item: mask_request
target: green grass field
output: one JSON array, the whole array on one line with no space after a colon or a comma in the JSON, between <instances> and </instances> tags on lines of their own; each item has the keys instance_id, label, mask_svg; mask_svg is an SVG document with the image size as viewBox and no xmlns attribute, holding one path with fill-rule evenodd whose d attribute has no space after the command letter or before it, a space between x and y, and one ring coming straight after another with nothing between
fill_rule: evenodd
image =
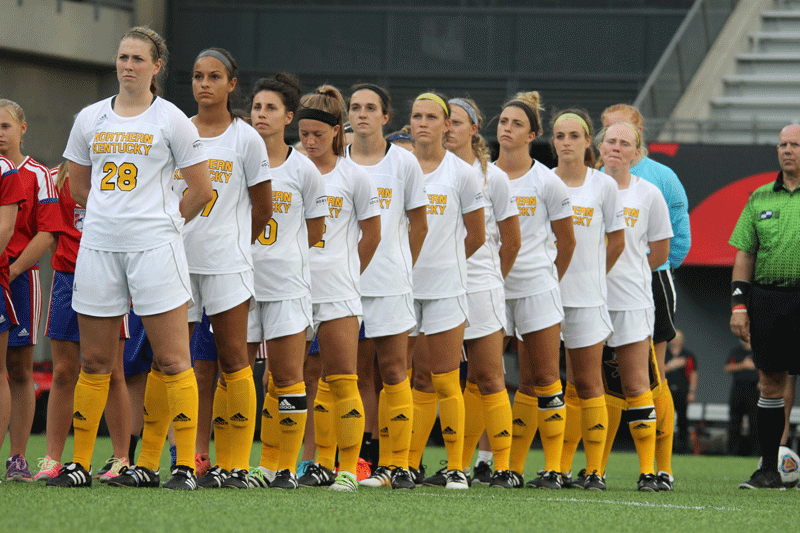
<instances>
[{"instance_id":1,"label":"green grass field","mask_svg":"<svg viewBox=\"0 0 800 533\"><path fill-rule=\"evenodd\" d=\"M0 483L0 532L55 532L64 531L121 533L125 532L254 531L324 532L431 531L455 532L532 531L556 532L565 531L667 531L678 533L730 532L735 526L743 531L791 531L797 527L800 499L799 491L746 491L735 488L756 469L756 458L674 456L673 463L676 480L674 492L649 494L635 492L639 464L634 453L614 453L609 460L606 493L590 493L582 490L536 491L531 489L503 490L476 487L464 492L427 487L399 492L388 489L362 489L354 494L343 494L315 488L292 491L264 490L200 490L189 493L177 493L159 489L119 489L96 483L89 489L46 489L43 483ZM34 469L37 458L45 455L45 437L37 434L30 439L28 454ZM95 469L112 453L109 438L99 438L94 457ZM423 462L431 473L445 456L443 448L428 448ZM542 452L533 450L529 457L524 478L530 479L543 460ZM161 472L168 472L169 453L165 450ZM257 464L260 449L257 442L253 449L252 464ZM64 457L72 456L71 436ZM0 455L8 457L8 437ZM585 460L579 453L574 464L579 465Z\"/></svg>"}]
</instances>

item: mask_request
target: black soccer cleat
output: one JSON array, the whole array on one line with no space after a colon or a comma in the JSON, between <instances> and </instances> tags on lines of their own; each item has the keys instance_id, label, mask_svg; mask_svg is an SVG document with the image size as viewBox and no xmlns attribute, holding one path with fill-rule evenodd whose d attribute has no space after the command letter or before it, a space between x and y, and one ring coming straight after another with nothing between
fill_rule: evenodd
<instances>
[{"instance_id":1,"label":"black soccer cleat","mask_svg":"<svg viewBox=\"0 0 800 533\"><path fill-rule=\"evenodd\" d=\"M487 485L491 484L493 472L491 466L487 462L482 461L477 464L474 469L471 482L479 485L483 484Z\"/></svg>"},{"instance_id":2,"label":"black soccer cleat","mask_svg":"<svg viewBox=\"0 0 800 533\"><path fill-rule=\"evenodd\" d=\"M785 490L785 487L779 473L774 470L765 470L762 467L754 472L749 480L739 484L739 489L774 489Z\"/></svg>"},{"instance_id":3,"label":"black soccer cleat","mask_svg":"<svg viewBox=\"0 0 800 533\"><path fill-rule=\"evenodd\" d=\"M443 487L446 486L447 481L446 477L447 473L447 460L441 462L444 466L438 470L433 475L426 478L422 481L422 484L428 486L439 486Z\"/></svg>"},{"instance_id":4,"label":"black soccer cleat","mask_svg":"<svg viewBox=\"0 0 800 533\"><path fill-rule=\"evenodd\" d=\"M655 474L644 473L640 475L637 485L637 490L643 492L658 492L659 489Z\"/></svg>"},{"instance_id":5,"label":"black soccer cleat","mask_svg":"<svg viewBox=\"0 0 800 533\"><path fill-rule=\"evenodd\" d=\"M567 489L578 488L573 482L571 475L571 471L566 473L559 473L560 479L561 484L562 488Z\"/></svg>"},{"instance_id":6,"label":"black soccer cleat","mask_svg":"<svg viewBox=\"0 0 800 533\"><path fill-rule=\"evenodd\" d=\"M503 488L507 489L514 488L519 488L523 486L524 480L520 474L510 470L496 470L492 476L489 485L490 488Z\"/></svg>"},{"instance_id":7,"label":"black soccer cleat","mask_svg":"<svg viewBox=\"0 0 800 533\"><path fill-rule=\"evenodd\" d=\"M222 483L221 488L245 489L249 488L248 470L238 469L232 469L230 473Z\"/></svg>"},{"instance_id":8,"label":"black soccer cleat","mask_svg":"<svg viewBox=\"0 0 800 533\"><path fill-rule=\"evenodd\" d=\"M526 486L531 488L544 489L557 490L562 488L560 474L553 471L544 471L540 476L528 482Z\"/></svg>"},{"instance_id":9,"label":"black soccer cleat","mask_svg":"<svg viewBox=\"0 0 800 533\"><path fill-rule=\"evenodd\" d=\"M274 480L270 483L269 488L278 489L297 489L299 485L297 477L288 469L284 469L276 472Z\"/></svg>"},{"instance_id":10,"label":"black soccer cleat","mask_svg":"<svg viewBox=\"0 0 800 533\"><path fill-rule=\"evenodd\" d=\"M579 472L577 477L572 482L573 487L578 488L583 488L585 483L586 475L586 469L581 469Z\"/></svg>"},{"instance_id":11,"label":"black soccer cleat","mask_svg":"<svg viewBox=\"0 0 800 533\"><path fill-rule=\"evenodd\" d=\"M90 487L92 483L92 479L91 474L87 471L78 463L71 462L64 465L60 470L57 476L47 480L46 487L63 487L67 488Z\"/></svg>"},{"instance_id":12,"label":"black soccer cleat","mask_svg":"<svg viewBox=\"0 0 800 533\"><path fill-rule=\"evenodd\" d=\"M606 489L605 479L595 471L585 477L583 487L585 490L598 491L605 491Z\"/></svg>"},{"instance_id":13,"label":"black soccer cleat","mask_svg":"<svg viewBox=\"0 0 800 533\"><path fill-rule=\"evenodd\" d=\"M673 491L674 477L666 472L662 471L657 474L656 479L659 489L659 491Z\"/></svg>"},{"instance_id":14,"label":"black soccer cleat","mask_svg":"<svg viewBox=\"0 0 800 533\"><path fill-rule=\"evenodd\" d=\"M163 488L169 490L196 490L198 487L198 483L192 467L181 465L177 465L171 470L172 478L163 485Z\"/></svg>"},{"instance_id":15,"label":"black soccer cleat","mask_svg":"<svg viewBox=\"0 0 800 533\"><path fill-rule=\"evenodd\" d=\"M228 471L219 467L220 466L215 465L207 471L205 475L199 479L197 483L199 488L221 488L229 475Z\"/></svg>"},{"instance_id":16,"label":"black soccer cleat","mask_svg":"<svg viewBox=\"0 0 800 533\"><path fill-rule=\"evenodd\" d=\"M425 477L425 471L426 469L424 465L420 465L419 469L411 468L410 466L409 471L411 474L412 479L416 485L422 485Z\"/></svg>"},{"instance_id":17,"label":"black soccer cleat","mask_svg":"<svg viewBox=\"0 0 800 533\"><path fill-rule=\"evenodd\" d=\"M397 467L392 470L391 477L391 485L392 489L402 489L409 490L414 489L416 485L413 479L410 471L404 468Z\"/></svg>"},{"instance_id":18,"label":"black soccer cleat","mask_svg":"<svg viewBox=\"0 0 800 533\"><path fill-rule=\"evenodd\" d=\"M332 471L316 462L309 464L306 470L306 473L298 479L299 485L308 487L331 486L335 482L336 476Z\"/></svg>"},{"instance_id":19,"label":"black soccer cleat","mask_svg":"<svg viewBox=\"0 0 800 533\"><path fill-rule=\"evenodd\" d=\"M124 487L155 488L160 486L160 480L159 471L155 471L139 466L133 466L127 468L124 472L108 481L107 485L111 486Z\"/></svg>"}]
</instances>

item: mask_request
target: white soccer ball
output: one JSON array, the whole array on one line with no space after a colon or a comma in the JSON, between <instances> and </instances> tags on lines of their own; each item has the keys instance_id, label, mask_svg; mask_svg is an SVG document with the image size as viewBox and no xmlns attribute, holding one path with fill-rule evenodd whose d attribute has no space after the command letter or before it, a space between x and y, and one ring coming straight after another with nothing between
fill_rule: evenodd
<instances>
[{"instance_id":1,"label":"white soccer ball","mask_svg":"<svg viewBox=\"0 0 800 533\"><path fill-rule=\"evenodd\" d=\"M800 480L800 457L792 450L785 446L780 446L778 457L778 469L785 487L790 488L796 486ZM763 458L759 460L759 469L762 465Z\"/></svg>"}]
</instances>

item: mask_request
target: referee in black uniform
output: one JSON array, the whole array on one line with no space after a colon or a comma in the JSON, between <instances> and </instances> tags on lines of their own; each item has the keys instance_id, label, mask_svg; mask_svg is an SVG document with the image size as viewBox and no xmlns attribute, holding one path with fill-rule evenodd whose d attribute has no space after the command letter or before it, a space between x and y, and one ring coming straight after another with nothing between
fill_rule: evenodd
<instances>
[{"instance_id":1,"label":"referee in black uniform","mask_svg":"<svg viewBox=\"0 0 800 533\"><path fill-rule=\"evenodd\" d=\"M779 136L778 153L781 170L775 182L759 187L750 197L728 242L738 249L733 269L730 330L738 337L751 343L754 363L759 372L760 397L758 401L757 420L758 439L763 459L761 468L752 475L751 479L740 484L739 488L783 488L777 468L778 451L785 421L783 394L789 373L800 373L800 357L786 348L795 346L800 335L800 188L800 125L790 125L783 128Z\"/></svg>"}]
</instances>

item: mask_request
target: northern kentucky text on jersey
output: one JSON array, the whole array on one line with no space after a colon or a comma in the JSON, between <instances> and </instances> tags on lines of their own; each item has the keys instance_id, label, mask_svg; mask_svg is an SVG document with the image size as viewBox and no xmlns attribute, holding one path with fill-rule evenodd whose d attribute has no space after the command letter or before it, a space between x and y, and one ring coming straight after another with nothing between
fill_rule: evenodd
<instances>
[{"instance_id":1,"label":"northern kentucky text on jersey","mask_svg":"<svg viewBox=\"0 0 800 533\"><path fill-rule=\"evenodd\" d=\"M228 183L233 171L233 162L219 159L209 159L208 162L210 178L212 183ZM176 169L174 176L175 179L183 179L179 169Z\"/></svg>"},{"instance_id":2,"label":"northern kentucky text on jersey","mask_svg":"<svg viewBox=\"0 0 800 533\"><path fill-rule=\"evenodd\" d=\"M332 218L338 218L339 215L342 209L343 199L342 197L330 196L328 197L329 217Z\"/></svg>"},{"instance_id":3,"label":"northern kentucky text on jersey","mask_svg":"<svg viewBox=\"0 0 800 533\"><path fill-rule=\"evenodd\" d=\"M573 206L573 224L583 226L590 226L592 220L593 214L593 208L589 207Z\"/></svg>"},{"instance_id":4,"label":"northern kentucky text on jersey","mask_svg":"<svg viewBox=\"0 0 800 533\"><path fill-rule=\"evenodd\" d=\"M624 217L626 225L630 227L634 227L638 219L639 215L639 209L630 208L624 207Z\"/></svg>"},{"instance_id":5,"label":"northern kentucky text on jersey","mask_svg":"<svg viewBox=\"0 0 800 533\"><path fill-rule=\"evenodd\" d=\"M292 197L292 193L290 192L279 191L273 190L272 194L273 198L273 211L276 213L288 213L289 209L291 206Z\"/></svg>"},{"instance_id":6,"label":"northern kentucky text on jersey","mask_svg":"<svg viewBox=\"0 0 800 533\"><path fill-rule=\"evenodd\" d=\"M518 196L516 200L520 216L534 216L536 207L537 199L534 195L533 197L527 196Z\"/></svg>"},{"instance_id":7,"label":"northern kentucky text on jersey","mask_svg":"<svg viewBox=\"0 0 800 533\"><path fill-rule=\"evenodd\" d=\"M447 194L428 194L429 202L427 214L443 215L447 202Z\"/></svg>"},{"instance_id":8,"label":"northern kentucky text on jersey","mask_svg":"<svg viewBox=\"0 0 800 533\"><path fill-rule=\"evenodd\" d=\"M377 188L380 206L381 209L388 209L390 205L392 196L392 188Z\"/></svg>"},{"instance_id":9,"label":"northern kentucky text on jersey","mask_svg":"<svg viewBox=\"0 0 800 533\"><path fill-rule=\"evenodd\" d=\"M153 135L135 132L100 132L95 134L92 144L92 154L127 154L148 155L153 143Z\"/></svg>"}]
</instances>

